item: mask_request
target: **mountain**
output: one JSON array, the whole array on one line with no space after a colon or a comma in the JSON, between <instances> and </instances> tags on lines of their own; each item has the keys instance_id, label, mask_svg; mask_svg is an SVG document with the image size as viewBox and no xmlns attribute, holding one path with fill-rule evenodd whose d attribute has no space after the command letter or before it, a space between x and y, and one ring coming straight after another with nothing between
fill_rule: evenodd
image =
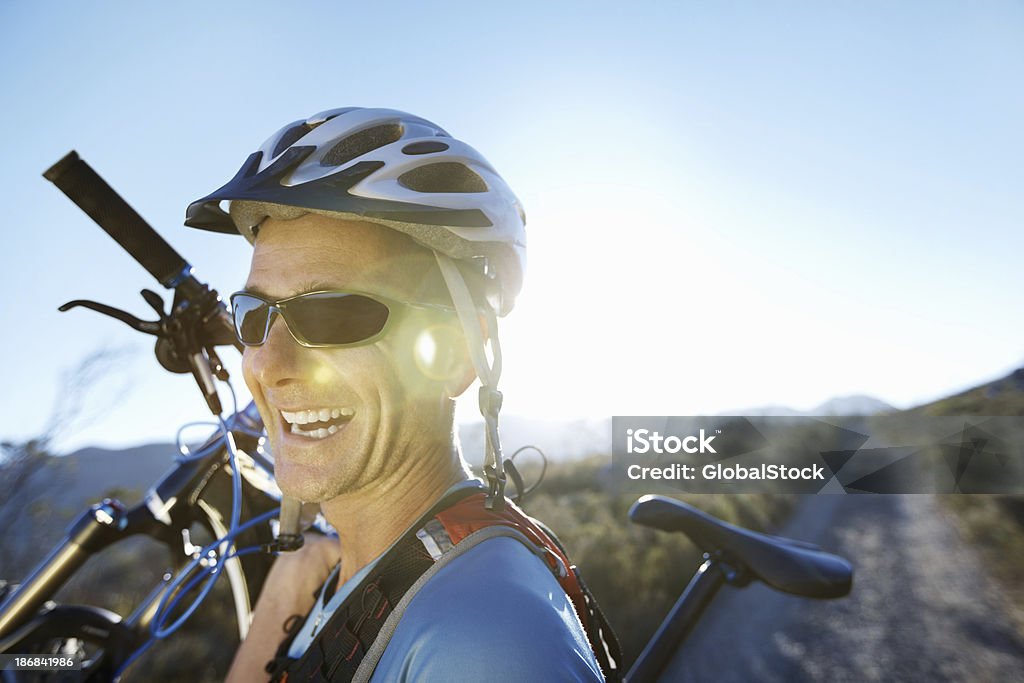
<instances>
[{"instance_id":1,"label":"mountain","mask_svg":"<svg viewBox=\"0 0 1024 683\"><path fill-rule=\"evenodd\" d=\"M124 449L85 448L65 456L50 456L27 480L20 490L14 493L10 501L28 508L41 499L49 501L49 512L63 518L71 517L111 492L129 503L136 502L150 485L173 466L173 457L177 452L174 444L148 444Z\"/></svg>"},{"instance_id":2,"label":"mountain","mask_svg":"<svg viewBox=\"0 0 1024 683\"><path fill-rule=\"evenodd\" d=\"M507 457L522 445L531 444L540 447L551 461L575 460L597 453L608 453L611 447L611 418L580 419L568 421L542 420L513 416L501 416L500 432L503 451ZM833 416L872 415L896 410L893 406L873 397L862 395L834 397L809 411L801 411L784 406L775 405L722 413L722 415L780 416ZM484 431L482 421L459 426L460 439L466 459L474 466L482 465L484 449ZM523 457L535 457L525 453Z\"/></svg>"},{"instance_id":3,"label":"mountain","mask_svg":"<svg viewBox=\"0 0 1024 683\"><path fill-rule=\"evenodd\" d=\"M566 421L537 419L511 415L501 417L499 427L503 453L507 458L522 446L533 445L541 449L550 461L560 461L577 460L590 455L609 452L611 445L611 420L607 418L579 419ZM471 465L478 466L482 465L485 449L484 425L481 421L459 425L459 436L465 458ZM524 451L522 456L527 462L539 457L534 453Z\"/></svg>"},{"instance_id":4,"label":"mountain","mask_svg":"<svg viewBox=\"0 0 1024 683\"><path fill-rule=\"evenodd\" d=\"M65 456L53 458L45 471L47 488L59 488L62 506L81 508L102 497L103 493L112 490L137 493L129 499L133 502L163 474L173 466L177 448L172 443L153 443L122 449L84 448Z\"/></svg>"},{"instance_id":5,"label":"mountain","mask_svg":"<svg viewBox=\"0 0 1024 683\"><path fill-rule=\"evenodd\" d=\"M1000 416L1024 416L1024 368L1019 368L1006 376L977 386L959 393L914 408L910 411L931 415L977 415Z\"/></svg>"},{"instance_id":6,"label":"mountain","mask_svg":"<svg viewBox=\"0 0 1024 683\"><path fill-rule=\"evenodd\" d=\"M803 411L784 406L774 405L750 408L720 413L722 415L775 416L782 417L805 416L847 416L872 415L896 411L897 409L884 401L870 396L857 394L832 398L807 411Z\"/></svg>"},{"instance_id":7,"label":"mountain","mask_svg":"<svg viewBox=\"0 0 1024 683\"><path fill-rule=\"evenodd\" d=\"M859 394L829 399L805 414L810 415L833 416L851 416L872 415L896 411L892 405L873 397Z\"/></svg>"},{"instance_id":8,"label":"mountain","mask_svg":"<svg viewBox=\"0 0 1024 683\"><path fill-rule=\"evenodd\" d=\"M0 551L4 552L0 567L11 575L19 575L40 559L38 553L56 544L63 536L70 522L94 503L107 496L118 498L129 505L138 502L148 487L173 466L173 457L177 450L173 444L148 444L131 448L116 450L97 448L86 448L65 456L48 456L28 477L20 487L0 503L0 516L6 523L0 542Z\"/></svg>"},{"instance_id":9,"label":"mountain","mask_svg":"<svg viewBox=\"0 0 1024 683\"><path fill-rule=\"evenodd\" d=\"M111 491L129 503L134 502L172 466L176 448L170 443L156 443L123 449L85 448L65 456L48 458L46 463L9 502L44 510L44 514L32 513L46 528L47 536L56 540L70 519ZM523 445L532 444L542 449L550 461L574 460L610 451L611 418L580 419L567 421L534 419L510 415L502 417L500 427L504 454L508 457ZM1007 376L916 408L911 411L938 415L947 414L1024 415L1024 367ZM870 396L855 395L832 398L808 412L777 405L722 413L726 415L790 416L809 415L868 415L896 410L891 405ZM482 463L484 450L484 430L481 422L459 425L460 440L467 460L476 467ZM535 454L524 452L522 457L527 461L537 458Z\"/></svg>"}]
</instances>

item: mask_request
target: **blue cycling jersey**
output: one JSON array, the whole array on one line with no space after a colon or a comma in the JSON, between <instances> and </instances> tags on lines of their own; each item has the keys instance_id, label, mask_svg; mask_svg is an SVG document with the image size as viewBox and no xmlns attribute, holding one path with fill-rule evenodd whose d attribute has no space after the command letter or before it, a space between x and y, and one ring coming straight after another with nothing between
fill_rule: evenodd
<instances>
[{"instance_id":1,"label":"blue cycling jersey","mask_svg":"<svg viewBox=\"0 0 1024 683\"><path fill-rule=\"evenodd\" d=\"M599 681L604 680L581 623L567 595L544 562L515 539L500 536L481 543L443 567L411 600L371 678L375 681ZM325 606L320 598L288 650L291 657L300 657L317 631L372 568L376 559L339 588ZM480 481L458 483L449 493L462 487L480 486Z\"/></svg>"}]
</instances>

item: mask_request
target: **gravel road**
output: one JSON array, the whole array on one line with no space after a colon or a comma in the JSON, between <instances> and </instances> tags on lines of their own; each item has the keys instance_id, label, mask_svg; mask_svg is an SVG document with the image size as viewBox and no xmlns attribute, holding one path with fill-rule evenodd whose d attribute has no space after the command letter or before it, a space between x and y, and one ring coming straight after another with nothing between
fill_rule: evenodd
<instances>
[{"instance_id":1,"label":"gravel road","mask_svg":"<svg viewBox=\"0 0 1024 683\"><path fill-rule=\"evenodd\" d=\"M723 588L696 631L674 660L661 680L794 683L809 681L845 682L850 681L1024 681L1024 639L1018 631L997 586L990 580L976 551L962 540L938 498L929 495L823 495L806 497L781 534L807 540L849 558L855 566L854 589L848 598L835 601L815 601L781 595L757 583L745 589Z\"/></svg>"}]
</instances>

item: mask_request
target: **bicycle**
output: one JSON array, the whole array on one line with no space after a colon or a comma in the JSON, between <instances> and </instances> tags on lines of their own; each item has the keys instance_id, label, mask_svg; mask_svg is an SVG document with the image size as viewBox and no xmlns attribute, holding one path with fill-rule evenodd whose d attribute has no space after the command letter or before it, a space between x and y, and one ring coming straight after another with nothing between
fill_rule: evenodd
<instances>
[{"instance_id":1,"label":"bicycle","mask_svg":"<svg viewBox=\"0 0 1024 683\"><path fill-rule=\"evenodd\" d=\"M109 498L90 507L70 526L66 536L20 585L0 585L0 654L68 655L80 666L60 680L114 681L157 640L172 635L194 612L223 573L228 577L239 636L244 639L256 600L275 554L301 547L303 527L310 524L319 533L331 533L322 517L305 521L295 504L285 504L273 478L273 461L264 444L261 420L252 402L224 418L215 380L229 380L215 349L226 345L240 350L227 309L213 289L193 276L191 266L74 151L44 173L166 288L175 292L169 312L157 292L142 290L143 299L157 312L157 321L145 321L116 308L88 300L73 300L60 307L63 312L79 306L113 317L132 328L157 337L155 353L160 365L170 372L192 374L219 426L199 448L183 457L131 508ZM704 553L704 561L631 669L615 675L629 682L655 681L723 584L743 586L757 580L786 593L820 599L846 596L852 585L851 563L808 543L758 533L725 523L683 502L660 496L643 496L628 513L632 522L667 531L685 533ZM54 604L52 598L91 556L133 535L145 534L167 546L180 560L126 618L96 607ZM3 681L51 680L43 671L3 670ZM187 530L197 522L216 540L199 549L190 543ZM186 608L178 604L202 584L200 592Z\"/></svg>"}]
</instances>

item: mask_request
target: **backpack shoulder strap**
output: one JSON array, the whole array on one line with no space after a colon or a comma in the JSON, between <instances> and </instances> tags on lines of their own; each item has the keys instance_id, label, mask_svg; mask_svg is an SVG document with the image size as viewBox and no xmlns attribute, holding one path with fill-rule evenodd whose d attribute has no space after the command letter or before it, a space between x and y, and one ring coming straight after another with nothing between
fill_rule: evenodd
<instances>
[{"instance_id":1,"label":"backpack shoulder strap","mask_svg":"<svg viewBox=\"0 0 1024 683\"><path fill-rule=\"evenodd\" d=\"M416 591L441 568L439 564L449 562L484 540L499 536L514 537L541 559L551 571L573 605L600 667L607 680L617 681L622 679L622 658L620 645L602 610L582 579L576 567L572 565L562 545L552 531L507 500L501 512L485 508L483 492L468 497L439 512L417 531L416 535L436 562L415 585ZM360 668L368 681L401 616L392 614L394 620L386 637L383 629L371 649L377 650L376 661L362 663Z\"/></svg>"},{"instance_id":2,"label":"backpack shoulder strap","mask_svg":"<svg viewBox=\"0 0 1024 683\"><path fill-rule=\"evenodd\" d=\"M383 621L408 588L435 561L414 533L439 512L476 493L479 489L463 489L454 491L440 500L412 526L413 531L400 538L350 593L321 627L302 655L296 659L288 656L291 645L306 620L296 615L285 623L285 637L265 669L271 676L271 682L280 683L289 679L307 681L349 681L365 651L374 640Z\"/></svg>"},{"instance_id":3,"label":"backpack shoulder strap","mask_svg":"<svg viewBox=\"0 0 1024 683\"><path fill-rule=\"evenodd\" d=\"M625 675L621 645L605 614L575 565L571 565L571 569L582 595L584 607L584 613L580 615L586 628L588 638L607 681L615 682L622 681ZM567 554L561 541L549 527L537 519L529 516L529 520L539 528L563 554Z\"/></svg>"},{"instance_id":4,"label":"backpack shoulder strap","mask_svg":"<svg viewBox=\"0 0 1024 683\"><path fill-rule=\"evenodd\" d=\"M365 654L353 678L353 683L368 683L409 604L422 587L447 565L484 541L501 536L514 538L544 560L544 553L521 532L504 524L484 527L472 533L456 544L449 551L444 553L414 582L391 612L370 648Z\"/></svg>"},{"instance_id":5,"label":"backpack shoulder strap","mask_svg":"<svg viewBox=\"0 0 1024 683\"><path fill-rule=\"evenodd\" d=\"M497 537L510 537L519 541L549 567L573 605L604 675L612 681L621 680L621 657L615 636L594 599L554 536L509 501L499 513L484 506L485 493L464 490L441 501L417 522L386 554L342 603L321 628L303 655L296 660L286 656L294 634L290 634L267 669L274 681L350 681L369 681L409 604L420 589L448 564L486 540Z\"/></svg>"}]
</instances>

